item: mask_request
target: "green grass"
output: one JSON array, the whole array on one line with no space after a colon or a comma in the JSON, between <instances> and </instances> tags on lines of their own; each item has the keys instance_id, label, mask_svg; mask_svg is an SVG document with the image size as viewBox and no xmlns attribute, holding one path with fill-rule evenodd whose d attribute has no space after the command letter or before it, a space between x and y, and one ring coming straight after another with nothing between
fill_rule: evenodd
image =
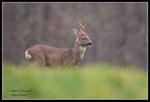
<instances>
[{"instance_id":1,"label":"green grass","mask_svg":"<svg viewBox=\"0 0 150 102\"><path fill-rule=\"evenodd\" d=\"M24 70L26 66L22 66L22 69L21 67L8 64L3 64L3 77L2 86L3 84L2 91L2 98L5 99L147 99L148 97L147 75L147 73L142 70L138 69L133 66L130 66L123 68L120 67L101 64L96 64L84 66L81 69L75 70L67 68L62 69L58 68L53 69L51 68L39 69L35 68L27 70Z\"/></svg>"}]
</instances>

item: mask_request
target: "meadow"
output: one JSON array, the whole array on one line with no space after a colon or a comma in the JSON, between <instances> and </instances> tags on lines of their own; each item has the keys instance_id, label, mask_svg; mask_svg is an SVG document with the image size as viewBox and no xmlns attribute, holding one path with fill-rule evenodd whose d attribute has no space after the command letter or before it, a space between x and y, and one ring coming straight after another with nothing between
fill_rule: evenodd
<instances>
[{"instance_id":1,"label":"meadow","mask_svg":"<svg viewBox=\"0 0 150 102\"><path fill-rule=\"evenodd\" d=\"M2 75L2 99L107 99L147 99L148 97L148 91L147 72L138 68L134 66L127 66L124 68L119 66L115 66L104 64L94 64L83 66L82 65L80 69L75 69L67 67L61 68L48 68L50 67L42 68L36 68L26 69L27 65L23 66L17 66L10 64L3 64Z\"/></svg>"}]
</instances>

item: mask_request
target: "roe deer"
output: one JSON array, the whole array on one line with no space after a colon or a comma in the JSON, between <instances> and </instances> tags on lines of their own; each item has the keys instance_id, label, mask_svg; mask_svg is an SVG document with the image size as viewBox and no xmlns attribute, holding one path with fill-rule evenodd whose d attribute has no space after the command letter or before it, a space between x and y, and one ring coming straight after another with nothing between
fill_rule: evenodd
<instances>
[{"instance_id":1,"label":"roe deer","mask_svg":"<svg viewBox=\"0 0 150 102\"><path fill-rule=\"evenodd\" d=\"M85 27L86 25L83 26L79 20L80 28L80 30L73 29L73 30L76 35L76 40L74 48L58 48L45 45L40 44L32 46L32 47L27 49L25 52L25 56L26 58L31 64L36 65L40 67L47 66L45 65L55 66L72 65L76 67L79 63L83 57L87 46L90 45L92 45L92 43L89 38L85 31Z\"/></svg>"}]
</instances>

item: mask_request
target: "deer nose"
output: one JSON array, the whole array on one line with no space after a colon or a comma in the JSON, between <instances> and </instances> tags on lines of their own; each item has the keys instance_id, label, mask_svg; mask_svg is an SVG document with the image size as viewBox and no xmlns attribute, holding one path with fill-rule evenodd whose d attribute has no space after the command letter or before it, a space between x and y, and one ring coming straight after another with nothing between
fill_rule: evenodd
<instances>
[{"instance_id":1,"label":"deer nose","mask_svg":"<svg viewBox=\"0 0 150 102\"><path fill-rule=\"evenodd\" d=\"M88 45L92 45L92 42L89 42Z\"/></svg>"}]
</instances>

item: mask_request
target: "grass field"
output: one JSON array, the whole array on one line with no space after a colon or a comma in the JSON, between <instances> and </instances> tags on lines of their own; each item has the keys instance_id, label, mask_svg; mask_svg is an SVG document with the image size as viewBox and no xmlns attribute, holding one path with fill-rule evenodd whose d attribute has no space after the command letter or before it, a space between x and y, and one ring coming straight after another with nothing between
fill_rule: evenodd
<instances>
[{"instance_id":1,"label":"grass field","mask_svg":"<svg viewBox=\"0 0 150 102\"><path fill-rule=\"evenodd\" d=\"M18 66L16 66L9 64L3 64L3 75L2 80L3 78L2 85L2 98L5 99L147 99L148 97L147 75L145 71L138 69L133 66L129 66L124 68L102 64L96 64L84 66L80 69L75 70L71 68L66 68L62 69L58 68L53 69L51 68L40 69L34 68L26 70L25 69L26 66L22 66L22 68Z\"/></svg>"}]
</instances>

